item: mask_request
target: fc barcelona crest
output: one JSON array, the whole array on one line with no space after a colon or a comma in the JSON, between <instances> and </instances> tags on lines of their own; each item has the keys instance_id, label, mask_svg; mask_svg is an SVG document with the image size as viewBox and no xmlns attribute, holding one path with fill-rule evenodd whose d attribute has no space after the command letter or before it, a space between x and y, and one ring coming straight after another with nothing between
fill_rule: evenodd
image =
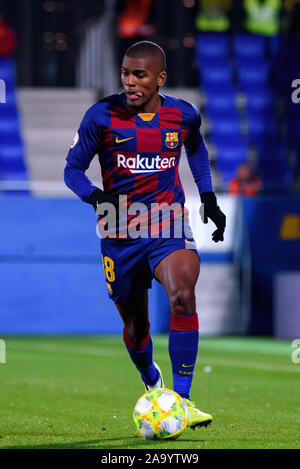
<instances>
[{"instance_id":1,"label":"fc barcelona crest","mask_svg":"<svg viewBox=\"0 0 300 469\"><path fill-rule=\"evenodd\" d=\"M176 148L179 142L178 137L178 132L167 132L166 135L165 143L168 148L172 149Z\"/></svg>"}]
</instances>

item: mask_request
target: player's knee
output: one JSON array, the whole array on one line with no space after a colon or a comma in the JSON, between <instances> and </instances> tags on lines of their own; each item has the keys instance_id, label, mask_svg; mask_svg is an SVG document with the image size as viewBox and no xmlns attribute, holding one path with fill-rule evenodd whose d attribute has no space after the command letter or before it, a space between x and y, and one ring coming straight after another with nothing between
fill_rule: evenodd
<instances>
[{"instance_id":1,"label":"player's knee","mask_svg":"<svg viewBox=\"0 0 300 469\"><path fill-rule=\"evenodd\" d=\"M174 314L194 314L195 306L195 296L194 289L185 287L187 288L182 288L177 290L170 298L170 303L171 309Z\"/></svg>"}]
</instances>

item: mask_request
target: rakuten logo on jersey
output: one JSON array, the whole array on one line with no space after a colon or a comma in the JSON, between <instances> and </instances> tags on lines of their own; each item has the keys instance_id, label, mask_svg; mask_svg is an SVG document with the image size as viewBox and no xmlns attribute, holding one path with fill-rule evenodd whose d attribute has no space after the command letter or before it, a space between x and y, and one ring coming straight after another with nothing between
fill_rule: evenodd
<instances>
[{"instance_id":1,"label":"rakuten logo on jersey","mask_svg":"<svg viewBox=\"0 0 300 469\"><path fill-rule=\"evenodd\" d=\"M169 157L171 158L163 157L163 158L159 155L149 157L145 156L141 157L141 155L137 153L136 157L127 157L121 154L117 154L117 164L118 168L123 168L127 169L132 173L141 173L156 172L168 169L175 166L175 157Z\"/></svg>"}]
</instances>

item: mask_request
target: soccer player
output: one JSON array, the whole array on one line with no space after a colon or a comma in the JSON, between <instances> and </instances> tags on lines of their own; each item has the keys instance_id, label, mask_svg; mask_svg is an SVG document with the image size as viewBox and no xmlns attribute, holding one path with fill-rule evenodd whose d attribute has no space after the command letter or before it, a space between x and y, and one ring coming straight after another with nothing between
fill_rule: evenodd
<instances>
[{"instance_id":1,"label":"soccer player","mask_svg":"<svg viewBox=\"0 0 300 469\"><path fill-rule=\"evenodd\" d=\"M147 210L155 203L179 204L184 209L185 198L178 174L181 146L185 145L188 161L201 198L204 224L210 218L217 227L212 236L215 242L222 241L225 228L225 216L220 210L213 190L207 149L200 131L201 118L198 110L189 102L161 94L159 90L166 80L166 61L164 52L156 43L142 40L128 48L124 56L121 69L121 79L124 92L107 97L94 105L86 112L69 152L65 169L65 182L83 201L92 204L98 214L102 203L110 203L118 215L121 209L118 200L119 196L127 196L128 207L136 202L144 203ZM200 260L186 215L183 216L185 228L183 236L175 236L173 231L168 237L161 236L164 231L160 223L156 224L155 235L144 237L103 236L101 240L102 259L109 295L115 303L124 324L123 339L131 359L140 373L147 390L164 387L161 370L153 360L153 348L148 311L148 290L154 277L162 284L168 296L172 314L169 335L169 353L172 366L174 391L183 397L188 407L188 427L207 426L212 422L212 416L197 409L190 399L190 392L198 349L199 326L195 303L195 286L200 272ZM85 174L95 154L99 154L104 191L94 186ZM174 227L174 216L171 221Z\"/></svg>"}]
</instances>

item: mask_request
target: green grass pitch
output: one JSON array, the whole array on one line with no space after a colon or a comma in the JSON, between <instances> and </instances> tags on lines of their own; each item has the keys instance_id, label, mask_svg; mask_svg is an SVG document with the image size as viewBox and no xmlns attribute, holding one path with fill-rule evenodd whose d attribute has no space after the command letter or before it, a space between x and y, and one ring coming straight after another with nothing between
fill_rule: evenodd
<instances>
[{"instance_id":1,"label":"green grass pitch","mask_svg":"<svg viewBox=\"0 0 300 469\"><path fill-rule=\"evenodd\" d=\"M121 337L67 337L6 338L6 364L0 364L0 448L40 448L157 449L171 448L176 450L226 448L300 448L299 428L300 416L299 386L300 380L300 364L293 364L291 358L292 349L290 342L261 338L200 338L198 357L192 389L192 399L201 410L212 413L214 418L212 426L195 430L187 429L176 441L147 441L138 436L132 418L133 407L144 391L139 375L129 358ZM154 336L154 358L161 366L167 388L172 386L171 367L168 354L168 336Z\"/></svg>"}]
</instances>

